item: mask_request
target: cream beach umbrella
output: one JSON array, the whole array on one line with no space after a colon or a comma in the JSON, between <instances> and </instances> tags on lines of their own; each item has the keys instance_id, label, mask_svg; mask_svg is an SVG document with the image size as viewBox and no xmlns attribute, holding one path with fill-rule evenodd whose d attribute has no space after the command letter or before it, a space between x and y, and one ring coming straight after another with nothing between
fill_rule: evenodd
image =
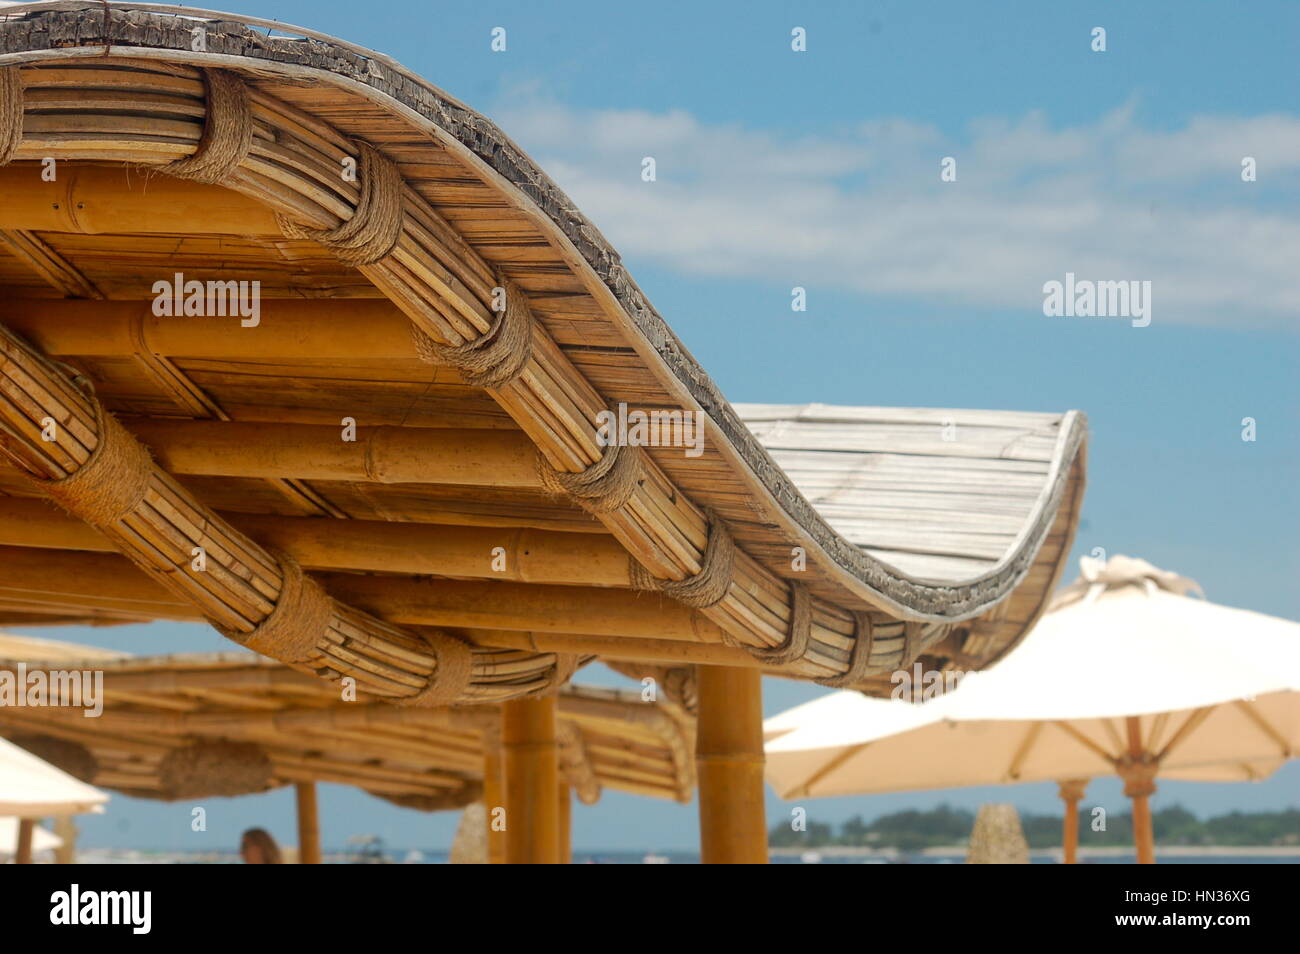
<instances>
[{"instance_id":1,"label":"cream beach umbrella","mask_svg":"<svg viewBox=\"0 0 1300 954\"><path fill-rule=\"evenodd\" d=\"M4 859L15 855L20 829L20 820L16 818L0 817L0 859ZM31 854L58 850L63 844L62 839L45 828L34 824L31 829Z\"/></svg>"},{"instance_id":2,"label":"cream beach umbrella","mask_svg":"<svg viewBox=\"0 0 1300 954\"><path fill-rule=\"evenodd\" d=\"M838 693L777 716L767 747L767 778L782 798L811 797L1034 781L1059 781L1066 804L1066 860L1072 860L1073 817L1087 777L1118 773L1131 799L1139 863L1154 861L1149 802L1157 777L1210 781L1257 780L1268 776L1300 749L1300 624L1195 598L1196 583L1132 558L1117 556L1106 562L1083 558L1081 579L1059 593L1051 609L1019 648L989 672L966 677L955 691L918 706Z\"/></svg>"},{"instance_id":3,"label":"cream beach umbrella","mask_svg":"<svg viewBox=\"0 0 1300 954\"><path fill-rule=\"evenodd\" d=\"M0 739L0 817L16 818L15 854L17 863L30 863L36 818L102 811L108 795L51 765L4 739Z\"/></svg>"}]
</instances>

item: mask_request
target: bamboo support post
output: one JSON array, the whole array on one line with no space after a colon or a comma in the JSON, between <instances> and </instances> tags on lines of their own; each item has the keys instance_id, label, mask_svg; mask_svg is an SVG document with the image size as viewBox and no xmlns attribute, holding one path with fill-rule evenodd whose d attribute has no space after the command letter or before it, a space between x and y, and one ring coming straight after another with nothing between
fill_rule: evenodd
<instances>
[{"instance_id":1,"label":"bamboo support post","mask_svg":"<svg viewBox=\"0 0 1300 954\"><path fill-rule=\"evenodd\" d=\"M21 818L18 823L17 836L17 842L15 848L15 864L33 864L33 843L35 820L31 819Z\"/></svg>"},{"instance_id":2,"label":"bamboo support post","mask_svg":"<svg viewBox=\"0 0 1300 954\"><path fill-rule=\"evenodd\" d=\"M558 817L558 864L572 864L572 792L569 784L561 782L558 787L557 803Z\"/></svg>"},{"instance_id":3,"label":"bamboo support post","mask_svg":"<svg viewBox=\"0 0 1300 954\"><path fill-rule=\"evenodd\" d=\"M484 774L483 793L487 830L488 864L506 864L506 831L500 827L502 816L506 809L506 802L501 750L498 740L487 734L484 739Z\"/></svg>"},{"instance_id":4,"label":"bamboo support post","mask_svg":"<svg viewBox=\"0 0 1300 954\"><path fill-rule=\"evenodd\" d=\"M554 696L507 701L502 708L502 749L507 811L506 850L507 862L513 864L553 864L559 862L558 751L556 740L556 701Z\"/></svg>"},{"instance_id":5,"label":"bamboo support post","mask_svg":"<svg viewBox=\"0 0 1300 954\"><path fill-rule=\"evenodd\" d=\"M56 864L74 864L76 860L76 841L79 834L79 830L72 815L61 815L54 818L53 828L54 832L59 838L61 843L55 851Z\"/></svg>"},{"instance_id":6,"label":"bamboo support post","mask_svg":"<svg viewBox=\"0 0 1300 954\"><path fill-rule=\"evenodd\" d=\"M298 835L299 864L321 864L321 847L317 793L315 782L296 782L295 789Z\"/></svg>"},{"instance_id":7,"label":"bamboo support post","mask_svg":"<svg viewBox=\"0 0 1300 954\"><path fill-rule=\"evenodd\" d=\"M764 758L762 732L761 675L756 670L702 665L699 670L699 715L696 752L699 795L701 860L705 864L768 863L763 780Z\"/></svg>"},{"instance_id":8,"label":"bamboo support post","mask_svg":"<svg viewBox=\"0 0 1300 954\"><path fill-rule=\"evenodd\" d=\"M1076 864L1079 826L1078 805L1086 790L1088 783L1088 779L1071 779L1058 782L1059 795L1064 804L1064 813L1062 839L1064 864Z\"/></svg>"},{"instance_id":9,"label":"bamboo support post","mask_svg":"<svg viewBox=\"0 0 1300 954\"><path fill-rule=\"evenodd\" d=\"M1139 717L1127 717L1126 726L1128 745L1128 756L1120 762L1119 772L1124 782L1124 792L1131 800L1136 859L1138 864L1155 864L1153 824L1149 799L1156 789L1155 780L1158 763L1143 750Z\"/></svg>"}]
</instances>

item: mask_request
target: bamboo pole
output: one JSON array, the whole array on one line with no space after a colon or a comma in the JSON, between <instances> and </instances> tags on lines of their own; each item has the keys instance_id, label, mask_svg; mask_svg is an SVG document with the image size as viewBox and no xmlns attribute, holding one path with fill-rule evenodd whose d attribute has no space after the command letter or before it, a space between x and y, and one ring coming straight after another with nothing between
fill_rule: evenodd
<instances>
[{"instance_id":1,"label":"bamboo pole","mask_svg":"<svg viewBox=\"0 0 1300 954\"><path fill-rule=\"evenodd\" d=\"M488 864L506 864L506 830L500 829L502 815L506 810L505 784L499 740L488 734L484 739L484 772L483 793L486 815Z\"/></svg>"},{"instance_id":2,"label":"bamboo pole","mask_svg":"<svg viewBox=\"0 0 1300 954\"><path fill-rule=\"evenodd\" d=\"M629 586L628 555L614 538L605 534L580 534L515 527L470 527L433 524L256 515L222 511L219 515L260 544L288 553L307 569L386 572L563 585ZM115 553L118 549L104 534L39 498L0 498L0 545Z\"/></svg>"},{"instance_id":3,"label":"bamboo pole","mask_svg":"<svg viewBox=\"0 0 1300 954\"><path fill-rule=\"evenodd\" d=\"M315 782L295 782L295 788L298 834L299 864L321 864L321 847L317 793Z\"/></svg>"},{"instance_id":4,"label":"bamboo pole","mask_svg":"<svg viewBox=\"0 0 1300 954\"><path fill-rule=\"evenodd\" d=\"M506 850L507 862L513 864L553 864L559 862L558 751L556 741L556 699L551 696L507 701L502 708L502 748L507 810Z\"/></svg>"},{"instance_id":5,"label":"bamboo pole","mask_svg":"<svg viewBox=\"0 0 1300 954\"><path fill-rule=\"evenodd\" d=\"M1137 864L1155 864L1154 833L1149 799L1156 789L1155 782L1156 764L1143 749L1139 718L1130 716L1126 720L1128 747L1128 757L1121 763L1120 773L1125 783L1125 793L1132 800L1134 837Z\"/></svg>"},{"instance_id":6,"label":"bamboo pole","mask_svg":"<svg viewBox=\"0 0 1300 954\"><path fill-rule=\"evenodd\" d=\"M720 644L722 631L708 619L669 598L647 595L630 600L627 591L613 588L547 585L505 582L418 579L398 576L378 577L347 573L319 573L314 576L334 596L398 625L516 630L624 637L630 641L643 637ZM122 556L18 547L0 547L0 601L25 600L33 604L74 608L87 607L115 611L127 616L199 621L205 617L194 604L179 599Z\"/></svg>"},{"instance_id":7,"label":"bamboo pole","mask_svg":"<svg viewBox=\"0 0 1300 954\"><path fill-rule=\"evenodd\" d=\"M561 782L558 787L558 838L559 864L572 864L572 834L571 830L572 812L572 793L569 784Z\"/></svg>"},{"instance_id":8,"label":"bamboo pole","mask_svg":"<svg viewBox=\"0 0 1300 954\"><path fill-rule=\"evenodd\" d=\"M417 361L407 317L387 300L339 300L273 299L263 296L260 303L260 323L252 331L236 321L189 321L154 315L150 301L104 301L61 299L6 299L0 319L50 356L133 357L144 347L150 353L175 358L197 357L228 360L261 359L282 353L300 359ZM454 371L440 369L436 376L455 381Z\"/></svg>"},{"instance_id":9,"label":"bamboo pole","mask_svg":"<svg viewBox=\"0 0 1300 954\"><path fill-rule=\"evenodd\" d=\"M53 827L54 833L61 839L61 844L55 851L55 859L57 864L74 864L76 860L76 842L79 832L73 815L59 815L54 820Z\"/></svg>"},{"instance_id":10,"label":"bamboo pole","mask_svg":"<svg viewBox=\"0 0 1300 954\"><path fill-rule=\"evenodd\" d=\"M15 864L33 864L33 841L35 820L31 819L21 818L18 823L17 838L15 849Z\"/></svg>"},{"instance_id":11,"label":"bamboo pole","mask_svg":"<svg viewBox=\"0 0 1300 954\"><path fill-rule=\"evenodd\" d=\"M0 192L6 199L0 206L0 228L85 234L135 233L267 235L282 238L272 208L230 189L162 175L153 175L123 166L93 165L64 161L58 165L56 182L42 181L40 164L12 164L0 168Z\"/></svg>"},{"instance_id":12,"label":"bamboo pole","mask_svg":"<svg viewBox=\"0 0 1300 954\"><path fill-rule=\"evenodd\" d=\"M1065 804L1062 839L1064 864L1077 864L1078 833L1079 829L1078 806L1088 785L1088 779L1071 779L1058 782L1059 795Z\"/></svg>"},{"instance_id":13,"label":"bamboo pole","mask_svg":"<svg viewBox=\"0 0 1300 954\"><path fill-rule=\"evenodd\" d=\"M764 758L762 732L761 676L756 670L702 665L699 670L699 716L696 752L699 787L701 862L707 864L768 863L763 781Z\"/></svg>"},{"instance_id":14,"label":"bamboo pole","mask_svg":"<svg viewBox=\"0 0 1300 954\"><path fill-rule=\"evenodd\" d=\"M172 474L256 478L271 477L384 483L420 483L541 490L533 444L520 432L504 430L397 427L385 425L356 427L355 440L345 440L341 426L136 418L125 421L129 428L153 453L160 466Z\"/></svg>"}]
</instances>

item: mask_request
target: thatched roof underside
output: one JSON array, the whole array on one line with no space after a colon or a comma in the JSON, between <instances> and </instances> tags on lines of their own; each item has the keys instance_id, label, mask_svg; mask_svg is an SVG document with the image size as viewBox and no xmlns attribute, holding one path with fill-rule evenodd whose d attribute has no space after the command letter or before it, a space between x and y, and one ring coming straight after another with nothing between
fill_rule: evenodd
<instances>
[{"instance_id":1,"label":"thatched roof underside","mask_svg":"<svg viewBox=\"0 0 1300 954\"><path fill-rule=\"evenodd\" d=\"M0 635L0 671L71 672L83 669L103 672L104 706L101 716L88 719L79 707L0 707L0 734L94 785L133 796L166 800L250 794L305 780L352 785L407 807L431 810L459 807L482 796L485 746L498 746L498 707L400 708L371 700L344 701L333 686L275 662L243 652L139 657L70 645ZM638 693L569 685L559 695L557 730L561 775L582 802L595 802L604 788L686 802L694 790L694 721L675 704L642 702Z\"/></svg>"},{"instance_id":2,"label":"thatched roof underside","mask_svg":"<svg viewBox=\"0 0 1300 954\"><path fill-rule=\"evenodd\" d=\"M555 689L584 657L679 669L696 663L757 666L770 673L888 693L890 672L919 658L928 666L978 668L1003 655L1029 629L1057 581L1077 522L1084 477L1082 416L873 409L733 409L640 292L612 248L553 183L492 123L382 56L281 24L181 8L59 2L9 8L0 24L0 95L24 117L0 136L0 342L0 578L0 624L209 619L234 640L326 678L359 677L378 698L489 703ZM704 415L703 454L664 445L614 456L597 442L597 413L616 406ZM261 319L156 316L153 286L180 271L188 281L261 281ZM113 422L120 421L141 492L105 496L54 482L89 464ZM324 633L311 645L261 625L285 602L308 607ZM225 161L218 184L204 184L170 162ZM488 371L444 349L478 342L495 355ZM204 578L189 572L194 545L218 565ZM595 498L574 488L614 461ZM54 444L38 436L47 416L64 428ZM41 179L45 157L59 160L56 182ZM345 419L356 423L355 442L340 440ZM249 131L246 148L217 149ZM500 652L518 664L502 678ZM356 159L360 180L339 174Z\"/></svg>"}]
</instances>

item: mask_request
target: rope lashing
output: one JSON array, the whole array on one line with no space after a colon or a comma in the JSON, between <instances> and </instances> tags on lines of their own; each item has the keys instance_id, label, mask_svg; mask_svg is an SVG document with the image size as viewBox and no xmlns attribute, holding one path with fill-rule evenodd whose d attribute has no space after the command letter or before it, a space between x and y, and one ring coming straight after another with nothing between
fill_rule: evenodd
<instances>
[{"instance_id":1,"label":"rope lashing","mask_svg":"<svg viewBox=\"0 0 1300 954\"><path fill-rule=\"evenodd\" d=\"M0 167L12 160L21 142L23 130L24 112L24 102L23 87L19 67L0 67Z\"/></svg>"},{"instance_id":2,"label":"rope lashing","mask_svg":"<svg viewBox=\"0 0 1300 954\"><path fill-rule=\"evenodd\" d=\"M531 359L533 346L533 318L523 292L512 283L502 279L500 286L504 293L504 308L495 313L491 327L480 337L456 346L439 344L412 322L411 327L412 338L418 357L427 363L447 365L456 368L467 384L487 389L498 389L517 378Z\"/></svg>"},{"instance_id":3,"label":"rope lashing","mask_svg":"<svg viewBox=\"0 0 1300 954\"><path fill-rule=\"evenodd\" d=\"M855 621L854 642L847 671L835 676L819 678L815 680L818 684L833 688L847 688L857 685L865 679L870 668L870 660L874 639L874 626L870 613L856 610L853 614Z\"/></svg>"},{"instance_id":4,"label":"rope lashing","mask_svg":"<svg viewBox=\"0 0 1300 954\"><path fill-rule=\"evenodd\" d=\"M397 705L405 707L438 707L456 704L471 682L473 665L473 651L469 645L451 635L426 629L420 631L420 635L434 653L436 666L425 687L413 696L394 701Z\"/></svg>"},{"instance_id":5,"label":"rope lashing","mask_svg":"<svg viewBox=\"0 0 1300 954\"><path fill-rule=\"evenodd\" d=\"M635 559L629 559L629 573L632 589L661 592L688 606L698 609L705 609L715 605L725 597L731 585L736 551L735 544L723 520L711 511L705 511L708 522L708 537L699 572L683 580L660 579L653 576Z\"/></svg>"},{"instance_id":6,"label":"rope lashing","mask_svg":"<svg viewBox=\"0 0 1300 954\"><path fill-rule=\"evenodd\" d=\"M608 513L623 507L635 492L642 478L640 448L615 444L606 446L600 460L578 473L558 471L539 453L536 459L537 471L545 490L552 495L573 497L580 506L593 514Z\"/></svg>"},{"instance_id":7,"label":"rope lashing","mask_svg":"<svg viewBox=\"0 0 1300 954\"><path fill-rule=\"evenodd\" d=\"M583 658L576 654L556 654L556 662L547 677L547 685L541 694L548 695L558 691L573 678Z\"/></svg>"},{"instance_id":8,"label":"rope lashing","mask_svg":"<svg viewBox=\"0 0 1300 954\"><path fill-rule=\"evenodd\" d=\"M904 623L904 643L901 657L898 664L900 669L904 669L913 662L919 650L916 637L924 625L918 622L908 621Z\"/></svg>"},{"instance_id":9,"label":"rope lashing","mask_svg":"<svg viewBox=\"0 0 1300 954\"><path fill-rule=\"evenodd\" d=\"M317 582L306 576L297 561L283 552L274 553L281 571L281 588L274 608L251 633L245 634L218 627L224 635L254 651L290 664L304 664L319 655L318 644L325 634L335 614L334 602Z\"/></svg>"},{"instance_id":10,"label":"rope lashing","mask_svg":"<svg viewBox=\"0 0 1300 954\"><path fill-rule=\"evenodd\" d=\"M253 140L253 118L246 85L241 78L225 70L202 69L206 93L206 121L196 152L190 156L171 162L159 169L166 174L206 184L219 184L231 177L248 155Z\"/></svg>"},{"instance_id":11,"label":"rope lashing","mask_svg":"<svg viewBox=\"0 0 1300 954\"><path fill-rule=\"evenodd\" d=\"M772 647L762 647L744 646L754 658L764 663L775 666L785 665L803 658L807 651L811 636L811 596L806 585L800 582L792 582L790 586L791 592L790 606L791 616L787 639L782 644Z\"/></svg>"},{"instance_id":12,"label":"rope lashing","mask_svg":"<svg viewBox=\"0 0 1300 954\"><path fill-rule=\"evenodd\" d=\"M277 222L286 238L312 240L330 248L343 263L354 267L376 263L390 254L400 238L404 220L402 177L395 164L368 143L357 141L359 155L358 172L361 190L354 214L339 226L331 229L317 229L296 223L283 214L277 213Z\"/></svg>"},{"instance_id":13,"label":"rope lashing","mask_svg":"<svg viewBox=\"0 0 1300 954\"><path fill-rule=\"evenodd\" d=\"M94 405L98 442L87 461L67 477L55 480L29 478L50 498L92 526L108 528L137 509L147 492L153 472L153 463L146 448L131 435L96 401Z\"/></svg>"}]
</instances>

